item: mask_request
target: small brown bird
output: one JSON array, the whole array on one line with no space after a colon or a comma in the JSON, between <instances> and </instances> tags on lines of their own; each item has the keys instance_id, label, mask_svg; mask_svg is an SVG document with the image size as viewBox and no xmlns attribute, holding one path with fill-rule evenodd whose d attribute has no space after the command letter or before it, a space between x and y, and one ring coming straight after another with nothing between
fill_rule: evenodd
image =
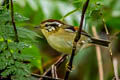
<instances>
[{"instance_id":1,"label":"small brown bird","mask_svg":"<svg viewBox=\"0 0 120 80\"><path fill-rule=\"evenodd\" d=\"M45 37L50 46L56 50L62 53L69 54L73 53L72 52L72 48L74 39L78 28L71 25L65 24L65 23L58 20L51 19L47 19L49 20L46 20L42 22L41 23L39 28L37 29L41 29L41 31ZM82 30L81 34L81 38L77 44L77 48L76 52L80 50L85 44L91 43L100 45L108 47L106 46L108 46L110 42L108 41L97 39L96 39L92 37L86 32Z\"/></svg>"}]
</instances>

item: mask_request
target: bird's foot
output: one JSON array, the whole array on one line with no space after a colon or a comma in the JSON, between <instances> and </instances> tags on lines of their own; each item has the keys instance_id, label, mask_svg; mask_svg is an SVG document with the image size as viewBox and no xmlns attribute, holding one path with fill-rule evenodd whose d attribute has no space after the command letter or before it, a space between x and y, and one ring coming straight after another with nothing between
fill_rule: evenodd
<instances>
[{"instance_id":1,"label":"bird's foot","mask_svg":"<svg viewBox=\"0 0 120 80\"><path fill-rule=\"evenodd\" d=\"M68 65L70 64L68 62L66 65L66 70L70 72L73 72L71 71L75 69L75 68L74 64L73 66Z\"/></svg>"}]
</instances>

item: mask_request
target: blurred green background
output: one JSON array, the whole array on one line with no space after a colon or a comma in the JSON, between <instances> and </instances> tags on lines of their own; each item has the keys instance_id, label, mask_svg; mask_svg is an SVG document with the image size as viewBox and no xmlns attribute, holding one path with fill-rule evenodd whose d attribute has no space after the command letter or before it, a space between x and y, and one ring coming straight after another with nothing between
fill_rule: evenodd
<instances>
[{"instance_id":1,"label":"blurred green background","mask_svg":"<svg viewBox=\"0 0 120 80\"><path fill-rule=\"evenodd\" d=\"M17 12L26 17L30 19L29 20L21 23L17 23L17 25L22 26L28 29L30 29L40 34L40 32L35 30L34 27L39 25L41 21L48 19L56 19L60 20L65 15L71 11L77 9L76 12L73 13L67 16L64 20L67 23L75 26L79 26L80 19L82 7L84 3L87 0L14 0L14 6L15 12ZM103 17L110 33L110 36L112 36L111 42L113 43L112 46L113 55L116 59L117 58L119 64L120 54L120 48L119 50L120 44L120 34L113 36L116 32L120 32L120 0L90 0L90 3L85 17L83 29L89 33L91 36L92 34L92 32L91 27L94 25L96 27L98 34L100 38L106 39L107 36L104 28ZM76 55L74 59L74 63L75 69L70 73L70 77L69 80L99 80L98 64L96 56L95 46L88 46L90 47L84 49L77 54ZM38 39L38 42L32 44L30 49L26 49L22 52L24 53L28 52L27 53L35 57L35 58L32 62L33 67L32 71L35 73L40 74L44 73L45 70L58 59L61 54L50 47L47 42L44 38L40 38L42 39ZM104 76L104 80L111 80L113 77L112 62L111 64L108 48L101 47L102 54L101 52L103 65ZM64 72L63 66L65 69L65 64L61 66L63 67L61 68L63 69L59 69L58 72L59 77L63 78L64 76L63 72ZM118 71L120 70L119 68Z\"/></svg>"}]
</instances>

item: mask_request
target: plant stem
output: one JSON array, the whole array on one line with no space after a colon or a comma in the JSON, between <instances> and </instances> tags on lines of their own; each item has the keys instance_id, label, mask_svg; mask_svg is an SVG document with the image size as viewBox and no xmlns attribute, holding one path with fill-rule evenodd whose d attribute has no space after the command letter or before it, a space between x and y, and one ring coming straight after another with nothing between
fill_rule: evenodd
<instances>
[{"instance_id":1,"label":"plant stem","mask_svg":"<svg viewBox=\"0 0 120 80\"><path fill-rule=\"evenodd\" d=\"M81 8L77 8L73 10L64 15L60 20L62 21L67 17L80 9Z\"/></svg>"},{"instance_id":2,"label":"plant stem","mask_svg":"<svg viewBox=\"0 0 120 80\"><path fill-rule=\"evenodd\" d=\"M11 0L11 17L14 30L15 34L15 42L19 43L17 42L19 42L17 30L14 19L14 13L13 4L13 0Z\"/></svg>"},{"instance_id":3,"label":"plant stem","mask_svg":"<svg viewBox=\"0 0 120 80\"><path fill-rule=\"evenodd\" d=\"M115 73L115 72L114 68L115 70L113 60L113 55L111 46L109 46L109 53L112 65L112 69L114 73L113 77L114 75L116 80L117 79ZM104 18L102 14L102 20L105 30L105 31L107 35L108 40L110 40L109 32L106 24Z\"/></svg>"},{"instance_id":4,"label":"plant stem","mask_svg":"<svg viewBox=\"0 0 120 80\"><path fill-rule=\"evenodd\" d=\"M81 33L84 19L84 16L88 6L89 2L89 0L87 0L83 6L81 18L80 25L75 37L73 44L72 52L70 60L68 64L69 69L70 71L67 70L66 73L64 80L68 80L69 75L72 68L73 61L75 54L77 42L79 41L81 37Z\"/></svg>"},{"instance_id":5,"label":"plant stem","mask_svg":"<svg viewBox=\"0 0 120 80\"><path fill-rule=\"evenodd\" d=\"M98 65L99 76L99 80L104 80L104 79L103 66L101 53L100 46L98 45L96 45L96 53ZM92 26L93 35L97 38L99 39L99 35L98 37L95 26Z\"/></svg>"}]
</instances>

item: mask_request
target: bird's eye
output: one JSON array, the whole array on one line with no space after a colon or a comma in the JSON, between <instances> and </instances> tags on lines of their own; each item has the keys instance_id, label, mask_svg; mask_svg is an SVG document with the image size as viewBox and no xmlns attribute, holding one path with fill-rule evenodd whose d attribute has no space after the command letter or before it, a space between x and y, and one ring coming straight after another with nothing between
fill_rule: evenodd
<instances>
[{"instance_id":1,"label":"bird's eye","mask_svg":"<svg viewBox=\"0 0 120 80\"><path fill-rule=\"evenodd\" d=\"M48 27L49 25L50 24L45 24L45 27Z\"/></svg>"},{"instance_id":2,"label":"bird's eye","mask_svg":"<svg viewBox=\"0 0 120 80\"><path fill-rule=\"evenodd\" d=\"M61 24L57 22L49 22L45 24L46 31L47 30L49 31L47 32L56 31L54 30L59 29L59 26L60 28L62 24Z\"/></svg>"}]
</instances>

